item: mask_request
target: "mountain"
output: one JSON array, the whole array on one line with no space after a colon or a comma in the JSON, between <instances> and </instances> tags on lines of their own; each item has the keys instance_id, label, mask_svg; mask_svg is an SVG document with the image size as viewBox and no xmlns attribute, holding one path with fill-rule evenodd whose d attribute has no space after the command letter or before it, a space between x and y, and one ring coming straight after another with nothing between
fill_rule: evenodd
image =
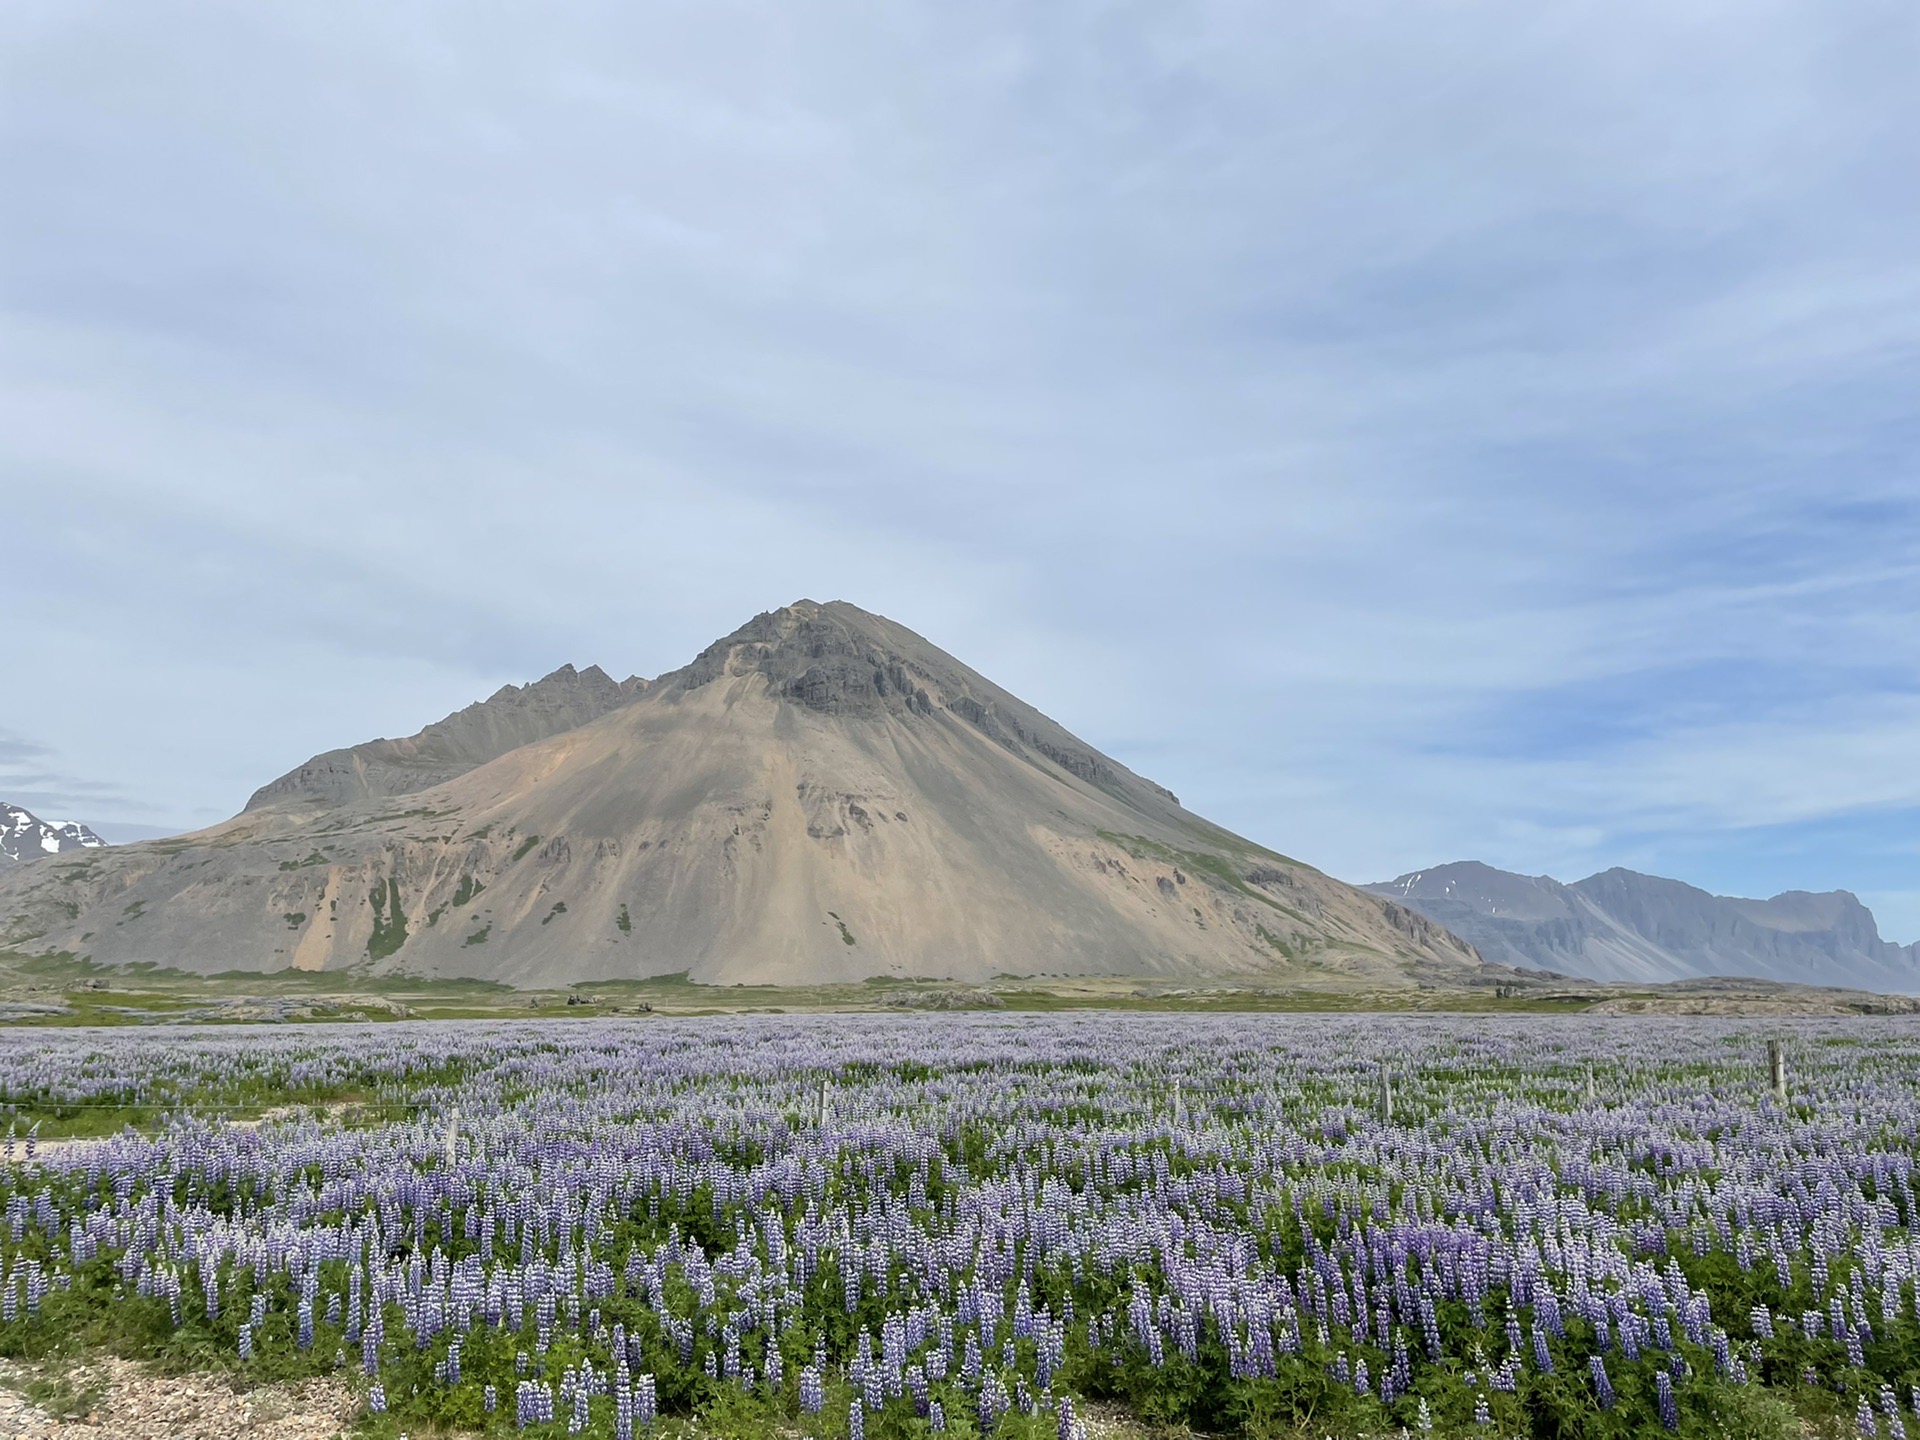
<instances>
[{"instance_id":1,"label":"mountain","mask_svg":"<svg viewBox=\"0 0 1920 1440\"><path fill-rule=\"evenodd\" d=\"M1904 947L1881 939L1871 912L1850 892L1788 892L1766 900L1719 897L1676 881L1615 868L1567 886L1547 876L1527 877L1465 860L1362 888L1406 905L1473 943L1490 961L1612 981L1659 982L1713 975L1740 976L1886 992L1920 993L1920 945Z\"/></svg>"},{"instance_id":2,"label":"mountain","mask_svg":"<svg viewBox=\"0 0 1920 1440\"><path fill-rule=\"evenodd\" d=\"M506 685L487 700L469 706L403 739L380 739L318 755L256 791L245 809L252 811L293 799L335 807L372 798L416 793L449 780L521 746L573 729L627 703L645 690L650 683L636 676L617 683L596 665L579 672L569 664L524 687Z\"/></svg>"},{"instance_id":3,"label":"mountain","mask_svg":"<svg viewBox=\"0 0 1920 1440\"><path fill-rule=\"evenodd\" d=\"M1361 892L1221 829L907 629L847 604L804 601L757 618L653 683L629 682L624 704L586 671L548 693L589 695L578 710L505 692L409 740L330 752L264 789L235 819L197 834L125 846L0 877L0 949L85 954L101 964L146 961L195 970L370 967L534 985L684 972L701 981L815 983L891 975L986 980L997 974L1261 974L1393 984L1474 982L1491 974L1469 947L1405 906ZM507 748L523 724L552 731Z\"/></svg>"},{"instance_id":4,"label":"mountain","mask_svg":"<svg viewBox=\"0 0 1920 1440\"><path fill-rule=\"evenodd\" d=\"M8 865L75 850L106 846L106 842L85 825L73 822L42 820L24 808L0 801L0 865Z\"/></svg>"}]
</instances>

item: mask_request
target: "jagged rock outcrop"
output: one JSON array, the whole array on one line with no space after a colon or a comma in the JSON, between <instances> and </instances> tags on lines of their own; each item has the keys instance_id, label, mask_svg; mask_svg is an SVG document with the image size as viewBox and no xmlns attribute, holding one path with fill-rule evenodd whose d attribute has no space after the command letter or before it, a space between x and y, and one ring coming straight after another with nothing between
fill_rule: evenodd
<instances>
[{"instance_id":1,"label":"jagged rock outcrop","mask_svg":"<svg viewBox=\"0 0 1920 1440\"><path fill-rule=\"evenodd\" d=\"M192 969L406 970L541 985L687 971L698 981L816 983L883 975L985 982L998 974L1231 975L1453 984L1496 979L1468 945L1417 915L1225 831L904 627L846 604L803 602L763 615L619 704L594 680L602 714L477 761L511 732L470 710L407 741L357 748L311 777L281 782L235 819L208 831L53 863L40 884L0 880L0 949L83 953L101 964L146 961ZM459 773L416 787L439 764Z\"/></svg>"},{"instance_id":2,"label":"jagged rock outcrop","mask_svg":"<svg viewBox=\"0 0 1920 1440\"><path fill-rule=\"evenodd\" d=\"M374 798L415 793L454 778L509 751L583 725L645 693L651 682L636 676L617 683L596 665L581 672L566 664L545 677L525 686L505 686L489 697L401 739L378 739L348 748L325 752L257 790L245 808L250 811L277 804L304 803L337 806Z\"/></svg>"},{"instance_id":3,"label":"jagged rock outcrop","mask_svg":"<svg viewBox=\"0 0 1920 1440\"><path fill-rule=\"evenodd\" d=\"M1920 945L1903 946L1881 939L1871 912L1851 892L1789 892L1764 900L1715 896L1681 882L1615 868L1567 886L1547 876L1525 877L1468 860L1417 872L1363 888L1412 908L1473 943L1489 960L1607 981L1662 982L1708 976L1735 976L1894 993L1920 993Z\"/></svg>"}]
</instances>

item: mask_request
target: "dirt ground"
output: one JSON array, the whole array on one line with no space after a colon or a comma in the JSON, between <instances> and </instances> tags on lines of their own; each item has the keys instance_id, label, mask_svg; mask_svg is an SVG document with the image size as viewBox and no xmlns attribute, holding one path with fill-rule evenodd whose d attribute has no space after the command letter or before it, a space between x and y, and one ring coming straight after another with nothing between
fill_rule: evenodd
<instances>
[{"instance_id":1,"label":"dirt ground","mask_svg":"<svg viewBox=\"0 0 1920 1440\"><path fill-rule=\"evenodd\" d=\"M299 1386L272 1386L238 1394L224 1378L209 1376L162 1377L126 1361L101 1359L69 1372L12 1367L0 1372L0 1440L240 1440L335 1440L359 1406L350 1387L336 1380L309 1381ZM23 1391L41 1396L38 1404Z\"/></svg>"},{"instance_id":2,"label":"dirt ground","mask_svg":"<svg viewBox=\"0 0 1920 1440\"><path fill-rule=\"evenodd\" d=\"M130 1362L105 1357L74 1368L0 1366L0 1440L243 1440L337 1440L358 1411L358 1400L348 1384L330 1379L237 1392L225 1378L211 1376L161 1376ZM1149 1432L1115 1406L1082 1405L1080 1415L1088 1440L1148 1440Z\"/></svg>"}]
</instances>

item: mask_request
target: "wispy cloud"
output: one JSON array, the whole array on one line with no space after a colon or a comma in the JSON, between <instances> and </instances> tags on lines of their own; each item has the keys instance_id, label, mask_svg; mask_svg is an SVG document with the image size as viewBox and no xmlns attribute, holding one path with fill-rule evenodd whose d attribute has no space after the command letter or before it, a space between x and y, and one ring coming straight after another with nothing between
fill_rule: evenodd
<instances>
[{"instance_id":1,"label":"wispy cloud","mask_svg":"<svg viewBox=\"0 0 1920 1440\"><path fill-rule=\"evenodd\" d=\"M0 768L10 772L23 768L30 762L38 762L51 753L43 746L0 731Z\"/></svg>"},{"instance_id":2,"label":"wispy cloud","mask_svg":"<svg viewBox=\"0 0 1920 1440\"><path fill-rule=\"evenodd\" d=\"M1895 0L1537 6L1165 5L790 7L735 0L673 11L587 5L556 15L347 2L318 14L242 7L21 7L0 70L0 174L11 216L0 264L0 513L12 613L0 651L62 805L85 803L80 776L169 822L213 820L308 752L418 723L565 659L657 672L767 605L841 595L909 622L1231 824L1357 879L1470 853L1528 870L1633 863L1727 889L1766 889L1791 872L1888 896L1891 929L1920 936L1920 908L1887 817L1912 814L1920 641L1920 190L1910 87L1920 14Z\"/></svg>"},{"instance_id":3,"label":"wispy cloud","mask_svg":"<svg viewBox=\"0 0 1920 1440\"><path fill-rule=\"evenodd\" d=\"M0 730L0 799L35 812L43 819L66 819L93 814L150 811L152 806L115 785L99 783L86 777L62 773L51 764L55 753L52 748Z\"/></svg>"}]
</instances>

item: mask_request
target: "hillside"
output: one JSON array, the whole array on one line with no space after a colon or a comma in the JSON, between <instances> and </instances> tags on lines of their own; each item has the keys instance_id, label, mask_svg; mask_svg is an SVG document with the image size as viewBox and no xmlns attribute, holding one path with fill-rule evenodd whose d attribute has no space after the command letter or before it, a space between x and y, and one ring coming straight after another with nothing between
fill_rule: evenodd
<instances>
[{"instance_id":1,"label":"hillside","mask_svg":"<svg viewBox=\"0 0 1920 1440\"><path fill-rule=\"evenodd\" d=\"M907 629L846 604L804 602L761 616L604 713L482 759L492 740L382 742L323 757L266 790L236 819L194 835L121 847L0 879L0 948L210 970L393 970L534 984L686 973L703 982L823 983L879 975L988 979L997 974L1154 975L1242 974L1460 984L1488 974L1472 949L1410 909L1362 892L1226 832ZM437 767L457 772L401 794L361 793L409 783ZM501 733L482 712L461 735Z\"/></svg>"},{"instance_id":2,"label":"hillside","mask_svg":"<svg viewBox=\"0 0 1920 1440\"><path fill-rule=\"evenodd\" d=\"M1468 860L1413 873L1363 888L1407 905L1473 943L1489 960L1604 980L1660 982L1722 974L1895 993L1920 993L1920 946L1901 946L1881 939L1871 912L1850 892L1789 892L1764 900L1715 896L1678 881L1615 868L1569 885L1545 876L1525 877Z\"/></svg>"}]
</instances>

